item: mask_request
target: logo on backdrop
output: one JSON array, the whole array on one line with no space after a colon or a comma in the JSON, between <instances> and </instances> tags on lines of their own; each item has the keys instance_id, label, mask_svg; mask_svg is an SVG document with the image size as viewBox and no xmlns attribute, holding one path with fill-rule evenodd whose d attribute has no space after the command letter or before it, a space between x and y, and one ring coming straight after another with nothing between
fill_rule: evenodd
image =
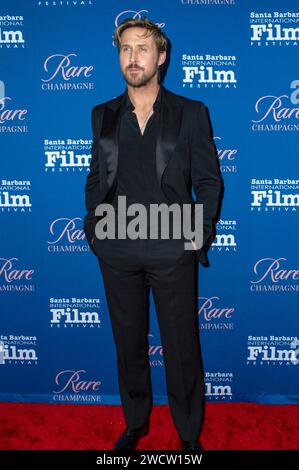
<instances>
[{"instance_id":1,"label":"logo on backdrop","mask_svg":"<svg viewBox=\"0 0 299 470\"><path fill-rule=\"evenodd\" d=\"M218 156L220 163L220 167L221 173L231 174L232 172L233 174L237 173L238 169L236 160L236 156L238 152L238 148L222 148L217 150ZM217 147L219 141L222 141L222 139L223 138L214 136L215 146ZM220 142L220 145L222 145L222 142Z\"/></svg>"},{"instance_id":2,"label":"logo on backdrop","mask_svg":"<svg viewBox=\"0 0 299 470\"><path fill-rule=\"evenodd\" d=\"M220 298L217 296L205 297L201 296L197 299L199 299L199 304L198 317L201 322L200 329L211 330L234 330L234 323L232 317L235 312L235 306L227 307L220 305Z\"/></svg>"},{"instance_id":3,"label":"logo on backdrop","mask_svg":"<svg viewBox=\"0 0 299 470\"><path fill-rule=\"evenodd\" d=\"M63 54L58 53L47 57L43 64L44 75L41 79L42 83L41 87L43 91L78 90L93 90L95 84L92 80L93 71L94 67L90 65L81 65L76 53Z\"/></svg>"},{"instance_id":4,"label":"logo on backdrop","mask_svg":"<svg viewBox=\"0 0 299 470\"><path fill-rule=\"evenodd\" d=\"M66 217L62 217L53 220L50 224L49 229L50 233L50 237L47 241L48 246L47 249L49 253L79 252L85 252L90 250L87 244L85 239L86 239L84 231L82 227L82 218L78 217L70 218Z\"/></svg>"},{"instance_id":5,"label":"logo on backdrop","mask_svg":"<svg viewBox=\"0 0 299 470\"><path fill-rule=\"evenodd\" d=\"M236 0L185 0L180 0L181 4L185 6L192 6L197 7L195 6L202 7L206 7L211 6L214 12L214 10L218 5L222 7L222 8L226 6L233 6L236 4Z\"/></svg>"},{"instance_id":6,"label":"logo on backdrop","mask_svg":"<svg viewBox=\"0 0 299 470\"><path fill-rule=\"evenodd\" d=\"M253 178L251 181L251 211L266 212L280 212L284 213L297 212L299 204L299 179L281 179L277 178L269 179L259 179Z\"/></svg>"},{"instance_id":7,"label":"logo on backdrop","mask_svg":"<svg viewBox=\"0 0 299 470\"><path fill-rule=\"evenodd\" d=\"M272 95L265 95L260 97L255 104L256 119L252 119L252 131L257 132L298 132L299 127L299 109L298 105L299 101L299 80L293 80L290 84L290 97L286 94Z\"/></svg>"},{"instance_id":8,"label":"logo on backdrop","mask_svg":"<svg viewBox=\"0 0 299 470\"><path fill-rule=\"evenodd\" d=\"M215 54L197 54L199 53L193 54L184 53L182 56L182 87L191 89L206 88L237 88L238 81L236 77L237 62L237 58L235 55Z\"/></svg>"},{"instance_id":9,"label":"logo on backdrop","mask_svg":"<svg viewBox=\"0 0 299 470\"><path fill-rule=\"evenodd\" d=\"M26 44L24 39L23 32L20 28L24 28L24 18L22 15L18 16L10 15L3 15L5 16L0 15L0 49L24 49Z\"/></svg>"},{"instance_id":10,"label":"logo on backdrop","mask_svg":"<svg viewBox=\"0 0 299 470\"><path fill-rule=\"evenodd\" d=\"M18 258L11 257L13 258L0 258L0 292L31 292L35 291L35 284L33 284L33 278L35 271L32 269L24 268L20 262Z\"/></svg>"},{"instance_id":11,"label":"logo on backdrop","mask_svg":"<svg viewBox=\"0 0 299 470\"><path fill-rule=\"evenodd\" d=\"M292 266L286 258L280 257L282 258L262 258L256 261L253 267L253 280L250 280L250 290L253 292L284 292L291 293L299 291L299 268Z\"/></svg>"},{"instance_id":12,"label":"logo on backdrop","mask_svg":"<svg viewBox=\"0 0 299 470\"><path fill-rule=\"evenodd\" d=\"M150 342L149 341L148 353L149 359L149 363L151 367L164 367L164 361L163 348L160 342L157 344L150 344ZM151 338L151 342L153 341L154 335L155 334L149 333L147 337Z\"/></svg>"},{"instance_id":13,"label":"logo on backdrop","mask_svg":"<svg viewBox=\"0 0 299 470\"><path fill-rule=\"evenodd\" d=\"M37 350L37 336L33 336L17 335L10 334L6 335L2 334L0 336L0 365L29 365L37 365L38 361Z\"/></svg>"},{"instance_id":14,"label":"logo on backdrop","mask_svg":"<svg viewBox=\"0 0 299 470\"><path fill-rule=\"evenodd\" d=\"M45 172L51 173L58 172L72 172L70 173L88 171L89 169L91 157L92 140L76 139L61 139L45 139L44 142L45 168Z\"/></svg>"},{"instance_id":15,"label":"logo on backdrop","mask_svg":"<svg viewBox=\"0 0 299 470\"><path fill-rule=\"evenodd\" d=\"M237 220L232 220L220 219L216 225L216 235L214 240L210 248L211 251L224 252L236 252L237 250L236 231L237 233Z\"/></svg>"},{"instance_id":16,"label":"logo on backdrop","mask_svg":"<svg viewBox=\"0 0 299 470\"><path fill-rule=\"evenodd\" d=\"M250 12L250 28L251 32L250 43L251 46L280 47L291 47L298 46L299 42L299 30L298 26L299 20L299 12L292 12L288 11L284 12L272 11L267 12Z\"/></svg>"},{"instance_id":17,"label":"logo on backdrop","mask_svg":"<svg viewBox=\"0 0 299 470\"><path fill-rule=\"evenodd\" d=\"M232 372L205 372L205 396L208 401L231 401L233 397L232 386L234 376Z\"/></svg>"},{"instance_id":18,"label":"logo on backdrop","mask_svg":"<svg viewBox=\"0 0 299 470\"><path fill-rule=\"evenodd\" d=\"M100 299L86 298L72 298L49 298L50 322L51 328L74 328L101 328L101 320L99 319L100 313Z\"/></svg>"},{"instance_id":19,"label":"logo on backdrop","mask_svg":"<svg viewBox=\"0 0 299 470\"><path fill-rule=\"evenodd\" d=\"M5 83L0 79L0 133L11 133L9 134L18 133L28 133L28 127L26 123L26 117L28 110L24 109L15 108L10 96L6 96L5 87Z\"/></svg>"},{"instance_id":20,"label":"logo on backdrop","mask_svg":"<svg viewBox=\"0 0 299 470\"><path fill-rule=\"evenodd\" d=\"M247 340L248 346L247 365L262 366L281 366L298 365L299 361L299 342L297 337L279 336L253 336L249 335Z\"/></svg>"},{"instance_id":21,"label":"logo on backdrop","mask_svg":"<svg viewBox=\"0 0 299 470\"><path fill-rule=\"evenodd\" d=\"M53 401L78 402L101 402L103 397L99 393L102 381L98 380L91 380L86 377L87 371L82 369L83 370L63 370L57 373L54 379L56 388L53 392Z\"/></svg>"},{"instance_id":22,"label":"logo on backdrop","mask_svg":"<svg viewBox=\"0 0 299 470\"><path fill-rule=\"evenodd\" d=\"M14 213L27 212L31 212L31 180L12 180L0 179L0 206L1 212L9 212Z\"/></svg>"},{"instance_id":23,"label":"logo on backdrop","mask_svg":"<svg viewBox=\"0 0 299 470\"><path fill-rule=\"evenodd\" d=\"M42 0L38 0L38 2L36 2L36 6L40 7L38 8L46 7L46 9L52 8L67 7L68 9L73 8L80 8L81 11L84 7L89 7L89 6L93 7L96 1L97 0L62 0L56 1Z\"/></svg>"}]
</instances>

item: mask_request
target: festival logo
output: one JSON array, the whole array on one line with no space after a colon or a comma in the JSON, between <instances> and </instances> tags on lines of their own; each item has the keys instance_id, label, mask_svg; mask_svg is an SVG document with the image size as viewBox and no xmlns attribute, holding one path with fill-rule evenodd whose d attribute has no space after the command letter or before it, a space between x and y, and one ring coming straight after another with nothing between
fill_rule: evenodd
<instances>
[{"instance_id":1,"label":"festival logo","mask_svg":"<svg viewBox=\"0 0 299 470\"><path fill-rule=\"evenodd\" d=\"M232 372L222 372L216 371L218 372L205 372L205 396L208 401L232 401L233 395L232 387L234 376Z\"/></svg>"},{"instance_id":2,"label":"festival logo","mask_svg":"<svg viewBox=\"0 0 299 470\"><path fill-rule=\"evenodd\" d=\"M102 402L102 395L100 395L101 385L102 387L102 381L95 379L91 379L86 376L87 371L83 369L79 370L69 370L62 370L54 377L55 387L52 398L53 402L67 402L95 403Z\"/></svg>"},{"instance_id":3,"label":"festival logo","mask_svg":"<svg viewBox=\"0 0 299 470\"><path fill-rule=\"evenodd\" d=\"M276 212L285 213L293 213L298 211L299 201L299 179L286 178L288 179L272 178L261 179L253 178L251 181L251 211L257 212L270 213Z\"/></svg>"},{"instance_id":4,"label":"festival logo","mask_svg":"<svg viewBox=\"0 0 299 470\"><path fill-rule=\"evenodd\" d=\"M61 0L57 1L53 0L54 1L44 0L37 0L36 5L40 8L44 8L48 10L48 9L53 8L78 8L81 10L80 11L88 7L92 7L96 5L97 1L102 1L100 0ZM84 13L81 14L84 15Z\"/></svg>"},{"instance_id":5,"label":"festival logo","mask_svg":"<svg viewBox=\"0 0 299 470\"><path fill-rule=\"evenodd\" d=\"M44 140L45 172L50 173L64 172L68 173L83 172L88 172L90 165L91 156L92 140L85 139L73 139L69 138L65 139L57 139L53 138Z\"/></svg>"},{"instance_id":6,"label":"festival logo","mask_svg":"<svg viewBox=\"0 0 299 470\"><path fill-rule=\"evenodd\" d=\"M24 17L21 15L8 15L0 15L0 49L24 49L26 45L24 34L22 30L24 26Z\"/></svg>"},{"instance_id":7,"label":"festival logo","mask_svg":"<svg viewBox=\"0 0 299 470\"><path fill-rule=\"evenodd\" d=\"M32 203L31 202L31 180L14 180L0 179L0 208L1 212L18 213L25 213L31 212Z\"/></svg>"},{"instance_id":8,"label":"festival logo","mask_svg":"<svg viewBox=\"0 0 299 470\"><path fill-rule=\"evenodd\" d=\"M182 88L195 90L202 88L224 89L231 88L237 88L238 83L237 74L237 56L233 55L204 53L204 54L197 53L193 54L189 53L183 53L181 58L182 64Z\"/></svg>"},{"instance_id":9,"label":"festival logo","mask_svg":"<svg viewBox=\"0 0 299 470\"><path fill-rule=\"evenodd\" d=\"M250 45L260 47L291 47L298 46L299 42L299 30L298 26L299 22L299 12L281 11L256 12L250 11L250 30L251 34L250 39Z\"/></svg>"},{"instance_id":10,"label":"festival logo","mask_svg":"<svg viewBox=\"0 0 299 470\"><path fill-rule=\"evenodd\" d=\"M17 365L23 366L38 365L37 342L37 336L31 336L8 334L7 335L1 334L0 337L0 366L7 365Z\"/></svg>"},{"instance_id":11,"label":"festival logo","mask_svg":"<svg viewBox=\"0 0 299 470\"><path fill-rule=\"evenodd\" d=\"M86 298L74 298L49 298L50 322L51 328L67 329L89 328L101 328L100 311L100 299Z\"/></svg>"},{"instance_id":12,"label":"festival logo","mask_svg":"<svg viewBox=\"0 0 299 470\"><path fill-rule=\"evenodd\" d=\"M247 365L260 366L283 366L298 365L299 361L299 342L297 336L274 336L276 335L255 336L249 335L247 341L248 354L247 357Z\"/></svg>"},{"instance_id":13,"label":"festival logo","mask_svg":"<svg viewBox=\"0 0 299 470\"><path fill-rule=\"evenodd\" d=\"M228 253L237 252L237 242L236 238L237 234L237 220L232 220L220 219L216 225L216 235L210 248L210 251L215 252Z\"/></svg>"}]
</instances>

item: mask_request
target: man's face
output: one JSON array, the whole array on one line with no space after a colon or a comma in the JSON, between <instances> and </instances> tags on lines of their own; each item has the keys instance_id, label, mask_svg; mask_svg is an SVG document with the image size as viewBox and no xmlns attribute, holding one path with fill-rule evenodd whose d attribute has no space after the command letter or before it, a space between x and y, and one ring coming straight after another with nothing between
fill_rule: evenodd
<instances>
[{"instance_id":1,"label":"man's face","mask_svg":"<svg viewBox=\"0 0 299 470\"><path fill-rule=\"evenodd\" d=\"M166 60L166 52L158 53L157 47L152 36L145 37L141 37L147 30L142 27L129 27L121 34L121 42L119 56L121 70L125 80L131 87L140 87L145 85L152 80L158 81L154 77L157 75L159 66Z\"/></svg>"}]
</instances>

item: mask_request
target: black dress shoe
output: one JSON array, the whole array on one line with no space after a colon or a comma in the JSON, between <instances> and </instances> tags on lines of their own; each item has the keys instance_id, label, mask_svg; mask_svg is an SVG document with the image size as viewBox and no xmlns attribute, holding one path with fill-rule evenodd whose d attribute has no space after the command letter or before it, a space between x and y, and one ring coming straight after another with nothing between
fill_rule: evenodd
<instances>
[{"instance_id":1,"label":"black dress shoe","mask_svg":"<svg viewBox=\"0 0 299 470\"><path fill-rule=\"evenodd\" d=\"M182 450L193 451L203 451L204 449L201 444L197 441L182 441Z\"/></svg>"},{"instance_id":2,"label":"black dress shoe","mask_svg":"<svg viewBox=\"0 0 299 470\"><path fill-rule=\"evenodd\" d=\"M145 436L149 431L149 423L147 423L138 429L133 429L129 427L126 427L125 431L123 432L116 442L113 448L113 450L131 450L135 449L138 441L140 437Z\"/></svg>"}]
</instances>

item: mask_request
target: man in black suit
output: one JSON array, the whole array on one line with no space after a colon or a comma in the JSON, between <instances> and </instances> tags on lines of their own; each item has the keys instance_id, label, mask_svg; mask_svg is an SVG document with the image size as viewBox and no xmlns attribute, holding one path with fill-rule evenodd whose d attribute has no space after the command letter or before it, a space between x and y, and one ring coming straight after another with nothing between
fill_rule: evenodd
<instances>
[{"instance_id":1,"label":"man in black suit","mask_svg":"<svg viewBox=\"0 0 299 470\"><path fill-rule=\"evenodd\" d=\"M159 83L161 69L166 59L167 40L160 28L146 18L126 20L116 28L114 38L119 51L120 67L127 85L126 91L119 96L92 108L93 143L91 164L85 187L86 215L84 221L84 229L89 246L98 259L103 278L117 354L120 395L127 426L115 444L113 449L134 449L139 438L148 432L152 397L148 351L148 288L152 287L163 350L169 407L184 450L202 451L202 447L198 440L202 424L204 389L195 304L197 286L195 272L198 259L202 265L208 266L207 243L211 239L220 195L221 179L218 159L210 133L210 128L204 103L175 94ZM193 209L195 204L203 204L203 244L197 247L194 236L189 244L192 249L185 249L186 236L176 240L170 227L170 239L162 239L160 231L157 239L150 239L150 222L145 230L146 237L133 239L127 238L103 239L97 235L101 233L103 214L99 210L102 204L109 204L118 213L119 196L125 196L129 204L140 203L148 210L152 204L190 204ZM192 186L197 200L192 200Z\"/></svg>"}]
</instances>

